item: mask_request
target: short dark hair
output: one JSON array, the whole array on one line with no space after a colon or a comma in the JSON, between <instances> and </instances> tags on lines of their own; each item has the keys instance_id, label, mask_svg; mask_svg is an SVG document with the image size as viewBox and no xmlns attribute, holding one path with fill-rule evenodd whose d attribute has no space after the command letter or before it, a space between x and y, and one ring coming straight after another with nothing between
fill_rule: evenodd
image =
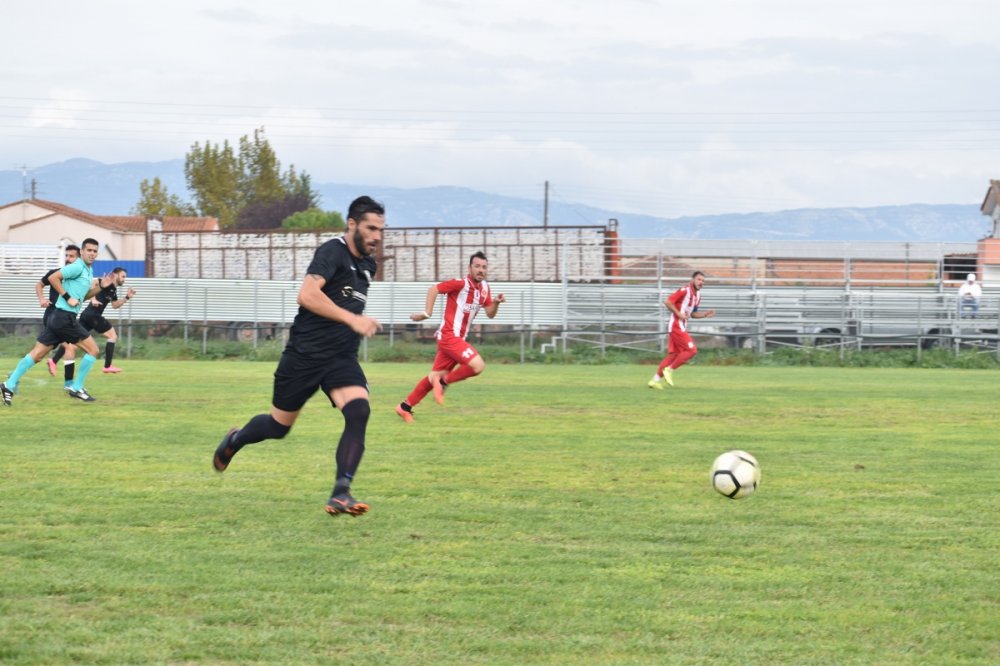
<instances>
[{"instance_id":1,"label":"short dark hair","mask_svg":"<svg viewBox=\"0 0 1000 666\"><path fill-rule=\"evenodd\" d=\"M112 269L111 273L127 273L126 269L123 267L116 267Z\"/></svg>"},{"instance_id":2,"label":"short dark hair","mask_svg":"<svg viewBox=\"0 0 1000 666\"><path fill-rule=\"evenodd\" d=\"M488 262L487 256L482 251L478 251L471 256L469 261L469 265L471 265L474 259L478 258Z\"/></svg>"},{"instance_id":3,"label":"short dark hair","mask_svg":"<svg viewBox=\"0 0 1000 666\"><path fill-rule=\"evenodd\" d=\"M70 244L65 247L64 252L73 251L74 251L79 255L81 251L79 246L78 246L74 244Z\"/></svg>"},{"instance_id":4,"label":"short dark hair","mask_svg":"<svg viewBox=\"0 0 1000 666\"><path fill-rule=\"evenodd\" d=\"M699 275L703 276L705 275L702 271L698 270L692 274L691 280L692 279L693 280Z\"/></svg>"},{"instance_id":5,"label":"short dark hair","mask_svg":"<svg viewBox=\"0 0 1000 666\"><path fill-rule=\"evenodd\" d=\"M348 219L354 219L356 222L361 220L366 214L373 213L381 216L385 216L385 209L384 205L368 196L360 196L350 203L348 214Z\"/></svg>"},{"instance_id":6,"label":"short dark hair","mask_svg":"<svg viewBox=\"0 0 1000 666\"><path fill-rule=\"evenodd\" d=\"M91 238L87 238L82 241L81 246L81 247L89 245L94 245L99 247L100 246L99 242L95 239Z\"/></svg>"}]
</instances>

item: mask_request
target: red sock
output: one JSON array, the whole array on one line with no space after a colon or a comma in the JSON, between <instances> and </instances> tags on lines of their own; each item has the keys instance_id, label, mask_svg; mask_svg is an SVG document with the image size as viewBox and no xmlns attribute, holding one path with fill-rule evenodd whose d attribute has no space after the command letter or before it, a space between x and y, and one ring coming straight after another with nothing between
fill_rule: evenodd
<instances>
[{"instance_id":1,"label":"red sock","mask_svg":"<svg viewBox=\"0 0 1000 666\"><path fill-rule=\"evenodd\" d=\"M412 407L416 406L431 390L432 386L428 378L425 376L416 386L406 399L405 402Z\"/></svg>"},{"instance_id":2,"label":"red sock","mask_svg":"<svg viewBox=\"0 0 1000 666\"><path fill-rule=\"evenodd\" d=\"M476 375L477 373L468 365L460 365L459 367L451 371L448 375L443 378L446 384L450 385Z\"/></svg>"}]
</instances>

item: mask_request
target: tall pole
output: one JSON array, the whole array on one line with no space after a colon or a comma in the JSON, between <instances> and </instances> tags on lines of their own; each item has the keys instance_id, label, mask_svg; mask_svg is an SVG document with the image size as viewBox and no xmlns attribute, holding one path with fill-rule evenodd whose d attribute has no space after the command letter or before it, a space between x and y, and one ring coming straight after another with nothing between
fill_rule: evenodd
<instances>
[{"instance_id":1,"label":"tall pole","mask_svg":"<svg viewBox=\"0 0 1000 666\"><path fill-rule=\"evenodd\" d=\"M544 197L543 220L543 227L546 228L548 227L549 207L549 181L546 180L544 184Z\"/></svg>"}]
</instances>

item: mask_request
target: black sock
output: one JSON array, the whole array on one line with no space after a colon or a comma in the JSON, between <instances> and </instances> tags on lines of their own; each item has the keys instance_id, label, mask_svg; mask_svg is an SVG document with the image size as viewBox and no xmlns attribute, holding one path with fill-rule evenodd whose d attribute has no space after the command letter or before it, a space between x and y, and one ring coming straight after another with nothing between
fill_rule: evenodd
<instances>
[{"instance_id":1,"label":"black sock","mask_svg":"<svg viewBox=\"0 0 1000 666\"><path fill-rule=\"evenodd\" d=\"M59 345L55 351L52 357L53 362L57 363L61 360L65 353L65 346Z\"/></svg>"},{"instance_id":2,"label":"black sock","mask_svg":"<svg viewBox=\"0 0 1000 666\"><path fill-rule=\"evenodd\" d=\"M106 344L105 351L104 368L111 367L116 343L112 341L108 341Z\"/></svg>"},{"instance_id":3,"label":"black sock","mask_svg":"<svg viewBox=\"0 0 1000 666\"><path fill-rule=\"evenodd\" d=\"M66 382L70 382L74 379L75 373L75 359L64 360L64 378Z\"/></svg>"},{"instance_id":4,"label":"black sock","mask_svg":"<svg viewBox=\"0 0 1000 666\"><path fill-rule=\"evenodd\" d=\"M406 401L400 403L400 407L405 411L408 412L412 412L412 408Z\"/></svg>"},{"instance_id":5,"label":"black sock","mask_svg":"<svg viewBox=\"0 0 1000 666\"><path fill-rule=\"evenodd\" d=\"M235 434L231 440L231 444L238 450L246 445L270 439L283 439L292 428L278 422L269 414L259 414L248 421L246 425Z\"/></svg>"},{"instance_id":6,"label":"black sock","mask_svg":"<svg viewBox=\"0 0 1000 666\"><path fill-rule=\"evenodd\" d=\"M336 452L337 472L337 481L334 487L334 494L341 492L348 492L344 488L348 489L359 465L365 449L365 437L367 424L370 414L370 406L367 398L358 398L346 404L341 410L345 420L345 426Z\"/></svg>"}]
</instances>

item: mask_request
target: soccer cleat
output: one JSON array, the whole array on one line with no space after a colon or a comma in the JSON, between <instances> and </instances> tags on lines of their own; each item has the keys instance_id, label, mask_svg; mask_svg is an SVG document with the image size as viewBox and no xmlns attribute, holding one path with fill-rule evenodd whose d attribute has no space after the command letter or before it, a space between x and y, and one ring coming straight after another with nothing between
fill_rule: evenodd
<instances>
[{"instance_id":1,"label":"soccer cleat","mask_svg":"<svg viewBox=\"0 0 1000 666\"><path fill-rule=\"evenodd\" d=\"M88 394L85 388L82 388L78 390L73 390L71 387L67 394L73 398L77 399L84 402L93 402L97 400L94 397Z\"/></svg>"},{"instance_id":2,"label":"soccer cleat","mask_svg":"<svg viewBox=\"0 0 1000 666\"><path fill-rule=\"evenodd\" d=\"M0 383L0 397L2 397L3 404L7 406L11 406L13 399L14 391L8 387L6 383Z\"/></svg>"},{"instance_id":3,"label":"soccer cleat","mask_svg":"<svg viewBox=\"0 0 1000 666\"><path fill-rule=\"evenodd\" d=\"M344 514L349 514L353 516L358 516L365 513L369 510L369 506L362 502L356 500L348 493L341 493L336 495L331 496L324 508L327 513L333 516Z\"/></svg>"},{"instance_id":4,"label":"soccer cleat","mask_svg":"<svg viewBox=\"0 0 1000 666\"><path fill-rule=\"evenodd\" d=\"M53 359L49 358L47 361L47 364L50 375L55 376L57 373L57 365Z\"/></svg>"},{"instance_id":5,"label":"soccer cleat","mask_svg":"<svg viewBox=\"0 0 1000 666\"><path fill-rule=\"evenodd\" d=\"M240 430L237 428L232 428L225 435L215 451L213 457L213 466L216 471L221 473L225 471L233 458L238 451L231 443L232 437Z\"/></svg>"},{"instance_id":6,"label":"soccer cleat","mask_svg":"<svg viewBox=\"0 0 1000 666\"><path fill-rule=\"evenodd\" d=\"M652 389L663 390L663 385L658 379L652 379L648 382L647 386Z\"/></svg>"},{"instance_id":7,"label":"soccer cleat","mask_svg":"<svg viewBox=\"0 0 1000 666\"><path fill-rule=\"evenodd\" d=\"M444 388L441 382L441 377L436 374L432 374L430 377L434 399L439 405L444 405Z\"/></svg>"},{"instance_id":8,"label":"soccer cleat","mask_svg":"<svg viewBox=\"0 0 1000 666\"><path fill-rule=\"evenodd\" d=\"M664 379L669 386L674 387L674 382L672 377L673 371L671 368L666 368L664 371Z\"/></svg>"},{"instance_id":9,"label":"soccer cleat","mask_svg":"<svg viewBox=\"0 0 1000 666\"><path fill-rule=\"evenodd\" d=\"M412 423L414 419L412 412L404 409L401 404L395 407L396 413L402 418L405 423Z\"/></svg>"},{"instance_id":10,"label":"soccer cleat","mask_svg":"<svg viewBox=\"0 0 1000 666\"><path fill-rule=\"evenodd\" d=\"M103 367L103 372L106 373L120 373L121 369L114 366Z\"/></svg>"}]
</instances>

